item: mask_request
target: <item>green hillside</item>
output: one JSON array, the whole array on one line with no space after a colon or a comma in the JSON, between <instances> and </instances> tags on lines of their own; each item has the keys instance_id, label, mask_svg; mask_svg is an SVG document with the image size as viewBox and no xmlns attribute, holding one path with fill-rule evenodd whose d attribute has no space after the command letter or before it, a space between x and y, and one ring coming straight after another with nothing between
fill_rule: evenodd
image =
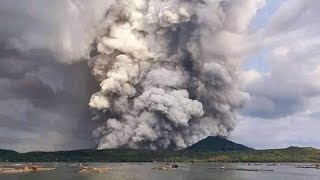
<instances>
[{"instance_id":1,"label":"green hillside","mask_svg":"<svg viewBox=\"0 0 320 180\"><path fill-rule=\"evenodd\" d=\"M0 150L0 161L5 162L9 161L12 162L152 162L156 161L161 162L235 162L269 162L273 163L280 162L313 162L320 163L320 150L312 148L289 147L284 149L256 150L227 140L222 138L217 138L209 137L190 147L184 150L178 151L158 151L144 150L122 149L96 150L78 150L70 151L48 152L17 153L13 151L4 150Z\"/></svg>"}]
</instances>

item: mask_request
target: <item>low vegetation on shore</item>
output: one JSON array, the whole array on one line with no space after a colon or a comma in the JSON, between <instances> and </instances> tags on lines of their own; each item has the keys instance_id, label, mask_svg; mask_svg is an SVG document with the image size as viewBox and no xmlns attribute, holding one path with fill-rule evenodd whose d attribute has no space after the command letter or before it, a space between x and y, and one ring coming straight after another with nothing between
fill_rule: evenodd
<instances>
[{"instance_id":1,"label":"low vegetation on shore","mask_svg":"<svg viewBox=\"0 0 320 180\"><path fill-rule=\"evenodd\" d=\"M288 162L303 162L320 163L320 149L310 148L291 147L283 149L257 150L220 138L210 137L204 140L203 140L187 149L179 151L158 151L144 150L122 149L98 150L82 150L53 152L41 152L19 153L12 151L0 150L0 162L259 162L263 163L265 162L269 163Z\"/></svg>"}]
</instances>

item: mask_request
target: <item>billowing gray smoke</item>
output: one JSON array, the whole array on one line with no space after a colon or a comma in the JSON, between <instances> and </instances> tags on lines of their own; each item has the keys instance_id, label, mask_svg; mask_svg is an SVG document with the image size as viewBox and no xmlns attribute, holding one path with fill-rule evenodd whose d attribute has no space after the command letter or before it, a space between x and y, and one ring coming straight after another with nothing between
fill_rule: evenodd
<instances>
[{"instance_id":1,"label":"billowing gray smoke","mask_svg":"<svg viewBox=\"0 0 320 180\"><path fill-rule=\"evenodd\" d=\"M227 136L236 125L235 109L240 107L249 99L249 95L241 90L237 81L238 69L249 45L247 41L247 27L258 9L264 4L264 0L118 0L113 2L109 1L104 20L101 24L102 30L96 39L91 53L92 57L89 63L93 75L100 82L101 90L93 95L89 103L94 115L93 119L99 121L101 125L93 132L100 149L123 147L150 149L182 149L208 136L216 135Z\"/></svg>"}]
</instances>

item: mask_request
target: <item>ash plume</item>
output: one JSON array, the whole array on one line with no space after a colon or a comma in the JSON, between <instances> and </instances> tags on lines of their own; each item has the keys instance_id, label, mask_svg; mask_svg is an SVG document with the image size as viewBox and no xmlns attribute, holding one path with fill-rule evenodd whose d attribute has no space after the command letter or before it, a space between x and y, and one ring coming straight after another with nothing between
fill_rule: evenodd
<instances>
[{"instance_id":1,"label":"ash plume","mask_svg":"<svg viewBox=\"0 0 320 180\"><path fill-rule=\"evenodd\" d=\"M235 110L243 105L249 99L249 95L241 90L237 82L237 75L244 55L249 45L246 41L247 27L257 10L264 5L264 0L161 0L116 0L107 10L103 21L100 35L96 38L89 63L93 75L100 84L100 91L92 95L89 105L93 113L93 119L99 121L100 125L93 133L99 149L125 147L141 149L182 149L208 136L228 136L230 131L234 129L236 122Z\"/></svg>"}]
</instances>

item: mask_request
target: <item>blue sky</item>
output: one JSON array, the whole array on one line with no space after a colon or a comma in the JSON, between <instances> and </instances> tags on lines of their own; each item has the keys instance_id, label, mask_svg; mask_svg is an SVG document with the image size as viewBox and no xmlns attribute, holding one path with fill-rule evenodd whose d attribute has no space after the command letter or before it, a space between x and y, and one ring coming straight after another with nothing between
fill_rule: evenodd
<instances>
[{"instance_id":1,"label":"blue sky","mask_svg":"<svg viewBox=\"0 0 320 180\"><path fill-rule=\"evenodd\" d=\"M92 136L92 131L96 128L96 124L89 120L88 100L93 92L93 84L86 62L80 65L66 65L60 62L62 58L57 61L56 56L65 55L78 57L93 40L87 43L88 38L82 34L90 31L94 24L91 18L105 13L105 7L93 2L107 2L103 0L87 1L78 0L86 3L80 11L69 1L36 0L32 3L24 3L17 0L1 0L0 12L4 14L0 19L3 26L0 30L0 140L1 148L9 148L23 151L33 149L45 150L93 147L95 143ZM312 0L266 0L265 6L259 11L249 26L248 39L247 43L253 49L244 52L248 59L241 67L239 74L241 88L250 94L250 102L242 109L238 111L237 125L229 138L240 143L259 149L284 147L294 145L320 147L319 130L320 122L320 23L318 19L320 15L320 1ZM257 6L263 4L264 0L227 0L240 8L233 9L225 21L228 28L235 28L240 30L235 32L244 32L248 22L255 13ZM213 40L212 44L217 51L224 51L234 50L235 55L242 51L242 40L230 36L230 40L221 38ZM211 20L220 20L218 16L213 18L213 10L202 12ZM34 56L32 49L42 49ZM6 49L12 46L13 51ZM51 8L43 8L49 4ZM221 1L206 1L216 3ZM229 34L222 34L229 38ZM245 33L240 37L246 37ZM242 21L247 22L243 25Z\"/></svg>"},{"instance_id":2,"label":"blue sky","mask_svg":"<svg viewBox=\"0 0 320 180\"><path fill-rule=\"evenodd\" d=\"M259 10L257 15L253 20L250 26L250 31L255 32L264 27L265 27L272 16L278 9L281 6L283 2L282 0L268 0L266 4L263 8ZM250 56L244 65L244 69L248 70L249 69L256 69L257 71L266 72L268 71L268 69L267 54L271 51L267 48L265 48L251 55Z\"/></svg>"},{"instance_id":3,"label":"blue sky","mask_svg":"<svg viewBox=\"0 0 320 180\"><path fill-rule=\"evenodd\" d=\"M239 124L233 133L231 138L236 141L240 142L259 149L264 148L274 148L290 146L291 145L320 147L320 140L317 138L320 134L318 131L320 115L320 109L318 108L320 103L320 88L319 84L320 70L319 52L320 48L320 37L319 22L315 21L314 17L319 17L318 9L320 5L319 1L314 1L310 0L304 1L295 0L289 1L273 1L269 0L264 8L259 11L256 17L252 22L250 29L250 33L263 32L267 33L259 40L263 45L256 51L250 55L243 68L248 79L251 79L247 89L251 96L251 101L243 110L239 111Z\"/></svg>"},{"instance_id":4,"label":"blue sky","mask_svg":"<svg viewBox=\"0 0 320 180\"><path fill-rule=\"evenodd\" d=\"M276 12L283 2L283 0L268 0L266 4L263 8L259 10L257 15L256 16L253 20L251 24L251 31L254 31L260 28L263 28L268 22L271 16Z\"/></svg>"}]
</instances>

